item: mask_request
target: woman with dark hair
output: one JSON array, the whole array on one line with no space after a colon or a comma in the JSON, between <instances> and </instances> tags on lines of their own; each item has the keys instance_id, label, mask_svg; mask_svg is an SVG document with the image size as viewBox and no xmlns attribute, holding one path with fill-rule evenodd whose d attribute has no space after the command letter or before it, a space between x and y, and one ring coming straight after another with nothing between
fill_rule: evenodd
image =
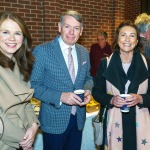
<instances>
[{"instance_id":1,"label":"woman with dark hair","mask_svg":"<svg viewBox=\"0 0 150 150\"><path fill-rule=\"evenodd\" d=\"M37 131L39 124L39 122L36 116L30 103L30 99L32 98L34 90L30 89L30 85L29 80L32 68L32 64L34 60L31 52L32 44L31 36L25 23L21 17L14 13L8 12L2 12L0 15L0 137L1 135L0 142L0 150L12 150L19 149L20 147L24 150L31 150Z\"/></svg>"},{"instance_id":2,"label":"woman with dark hair","mask_svg":"<svg viewBox=\"0 0 150 150\"><path fill-rule=\"evenodd\" d=\"M104 126L103 139L103 143L100 148L102 150L116 150L114 149L123 150L148 150L150 146L150 118L149 114L150 100L150 69L149 71L150 64L150 60L146 58L140 53L139 38L139 34L135 25L130 21L123 21L118 27L116 31L115 39L113 45L114 51L112 55L108 58L102 59L100 63L98 73L97 73L92 93L95 100L101 104L101 112L100 119L102 119L103 109L104 111L105 106L107 110L105 115ZM126 113L119 110L123 105L127 105L130 109L130 111ZM130 94L125 100L119 96L121 94Z\"/></svg>"}]
</instances>

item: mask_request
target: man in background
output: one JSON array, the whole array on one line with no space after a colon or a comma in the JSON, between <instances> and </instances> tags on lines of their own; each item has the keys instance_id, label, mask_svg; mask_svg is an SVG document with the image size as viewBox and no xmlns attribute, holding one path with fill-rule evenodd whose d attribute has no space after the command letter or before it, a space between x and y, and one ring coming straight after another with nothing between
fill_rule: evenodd
<instances>
[{"instance_id":1,"label":"man in background","mask_svg":"<svg viewBox=\"0 0 150 150\"><path fill-rule=\"evenodd\" d=\"M83 28L82 18L81 14L76 11L68 11L63 13L58 24L58 28L60 33L56 38L51 41L38 46L34 49L33 53L35 57L35 61L31 77L31 84L35 91L34 97L41 101L41 105L40 109L39 118L41 125L41 129L43 132L43 138L44 150L80 150L81 145L82 133L86 117L86 112L85 105L89 102L91 97L91 92L88 90L91 90L93 85L92 77L90 75L90 67L89 54L87 50L82 46L76 43L79 38L82 34ZM83 103L80 97L73 93L77 89L85 89L84 101Z\"/></svg>"},{"instance_id":2,"label":"man in background","mask_svg":"<svg viewBox=\"0 0 150 150\"><path fill-rule=\"evenodd\" d=\"M143 13L138 16L137 17L135 20L135 24L137 27L140 33L140 41L143 47L143 51L144 55L150 57L150 15L146 14L147 13Z\"/></svg>"},{"instance_id":3,"label":"man in background","mask_svg":"<svg viewBox=\"0 0 150 150\"><path fill-rule=\"evenodd\" d=\"M107 40L108 36L107 32L103 31L99 31L97 34L97 38L98 42L92 45L90 51L90 58L91 68L90 73L91 71L91 76L95 77L97 72L98 68L101 58L105 57L110 56L111 52L112 54L111 47L108 43Z\"/></svg>"}]
</instances>

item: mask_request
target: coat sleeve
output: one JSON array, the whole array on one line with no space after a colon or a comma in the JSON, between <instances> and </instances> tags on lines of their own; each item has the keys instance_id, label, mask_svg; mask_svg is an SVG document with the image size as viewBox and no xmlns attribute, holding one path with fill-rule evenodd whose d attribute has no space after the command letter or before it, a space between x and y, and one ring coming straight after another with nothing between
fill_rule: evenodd
<instances>
[{"instance_id":1,"label":"coat sleeve","mask_svg":"<svg viewBox=\"0 0 150 150\"><path fill-rule=\"evenodd\" d=\"M40 126L40 124L36 116L30 103L24 103L19 106L18 111L15 112L19 114L18 120L16 116L17 115L9 115L9 118L6 113L2 111L2 108L0 111L0 121L2 121L3 129L3 130L0 135L1 137L1 141L7 145L10 145L8 146L19 148L19 143L23 138L27 129L30 128L33 123L38 123ZM16 118L16 123L13 122L12 119L14 120ZM24 120L20 120L20 118L24 118ZM16 117L15 118L11 118L14 117ZM18 134L17 135L17 136L14 135ZM24 108L24 112L23 110ZM23 106L24 105L26 106Z\"/></svg>"},{"instance_id":2,"label":"coat sleeve","mask_svg":"<svg viewBox=\"0 0 150 150\"><path fill-rule=\"evenodd\" d=\"M96 73L96 77L94 81L94 86L92 92L92 94L95 100L101 104L101 105L110 107L111 106L110 104L111 98L112 100L113 95L107 94L106 87L106 80L103 76L103 74L106 69L106 60L107 62L106 58L103 58L100 62L97 74Z\"/></svg>"},{"instance_id":3,"label":"coat sleeve","mask_svg":"<svg viewBox=\"0 0 150 150\"><path fill-rule=\"evenodd\" d=\"M8 118L4 112L3 112L1 108L0 112L0 116L3 123L3 131L1 135L1 139L0 140L7 145L10 145L8 146L19 148L19 142L22 140L25 133L23 130L14 124L13 123L10 118Z\"/></svg>"},{"instance_id":4,"label":"coat sleeve","mask_svg":"<svg viewBox=\"0 0 150 150\"><path fill-rule=\"evenodd\" d=\"M32 126L33 123L37 123L38 125L39 126L40 126L40 122L38 121L37 116L36 116L31 104L29 103L27 103L25 109L26 116L28 121L28 128Z\"/></svg>"},{"instance_id":5,"label":"coat sleeve","mask_svg":"<svg viewBox=\"0 0 150 150\"><path fill-rule=\"evenodd\" d=\"M148 89L146 94L142 94L143 99L143 103L142 106L145 107L149 107L150 110L150 59L148 58L147 57L148 71L149 75L148 82Z\"/></svg>"}]
</instances>

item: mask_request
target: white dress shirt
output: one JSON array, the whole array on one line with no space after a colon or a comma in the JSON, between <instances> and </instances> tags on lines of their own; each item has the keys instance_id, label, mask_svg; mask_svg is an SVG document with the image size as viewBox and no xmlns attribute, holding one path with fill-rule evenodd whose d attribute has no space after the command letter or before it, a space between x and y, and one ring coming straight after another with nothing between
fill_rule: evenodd
<instances>
[{"instance_id":1,"label":"white dress shirt","mask_svg":"<svg viewBox=\"0 0 150 150\"><path fill-rule=\"evenodd\" d=\"M78 64L77 53L75 48L75 44L71 46L68 45L64 43L64 42L61 37L61 35L58 39L61 49L62 53L66 63L66 64L68 68L68 48L71 47L72 49L72 53L71 51L74 63L75 75L75 77L76 77L78 69Z\"/></svg>"}]
</instances>

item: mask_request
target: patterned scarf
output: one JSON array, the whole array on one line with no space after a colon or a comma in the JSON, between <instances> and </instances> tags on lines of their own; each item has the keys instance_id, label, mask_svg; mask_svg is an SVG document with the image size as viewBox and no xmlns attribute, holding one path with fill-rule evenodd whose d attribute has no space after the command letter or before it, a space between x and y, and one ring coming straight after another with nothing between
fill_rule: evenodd
<instances>
[{"instance_id":1,"label":"patterned scarf","mask_svg":"<svg viewBox=\"0 0 150 150\"><path fill-rule=\"evenodd\" d=\"M122 113L120 112L120 108L113 107L113 108L108 110L107 123L107 131L105 143L105 150L123 150L123 145L122 141L123 136L122 127ZM138 106L136 106L136 126L137 144L137 150L149 150L150 148L150 117L148 108L140 108L140 110ZM120 94L120 91L108 81L106 81L107 89L107 93L108 93L115 96ZM137 94L144 94L147 92L148 86L148 79L144 80L139 86ZM147 69L147 63L145 57L142 55L141 55ZM107 60L107 67L109 63L113 54Z\"/></svg>"}]
</instances>

